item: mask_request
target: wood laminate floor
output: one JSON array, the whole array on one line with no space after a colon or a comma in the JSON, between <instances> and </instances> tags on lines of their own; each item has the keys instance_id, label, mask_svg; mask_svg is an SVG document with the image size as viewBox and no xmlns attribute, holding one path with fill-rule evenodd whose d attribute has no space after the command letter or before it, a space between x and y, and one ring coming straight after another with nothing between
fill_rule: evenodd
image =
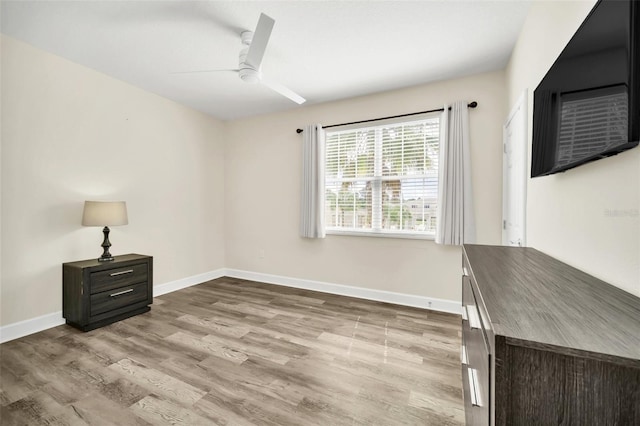
<instances>
[{"instance_id":1,"label":"wood laminate floor","mask_svg":"<svg viewBox=\"0 0 640 426\"><path fill-rule=\"evenodd\" d=\"M5 425L104 425L182 424L187 425L456 425L464 424L460 370L460 318L454 315L228 278L223 278L155 298L150 312L86 333L64 325L0 345L0 424Z\"/></svg>"}]
</instances>

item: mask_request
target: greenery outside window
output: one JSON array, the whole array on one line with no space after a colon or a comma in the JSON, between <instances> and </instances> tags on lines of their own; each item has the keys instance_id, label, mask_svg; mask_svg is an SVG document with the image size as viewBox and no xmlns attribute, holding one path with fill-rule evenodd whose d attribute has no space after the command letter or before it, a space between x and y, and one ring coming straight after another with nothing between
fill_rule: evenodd
<instances>
[{"instance_id":1,"label":"greenery outside window","mask_svg":"<svg viewBox=\"0 0 640 426\"><path fill-rule=\"evenodd\" d=\"M440 130L439 114L411 121L352 129L326 132L325 209L326 229L328 233L349 233L434 238L437 220L438 190L438 165Z\"/></svg>"}]
</instances>

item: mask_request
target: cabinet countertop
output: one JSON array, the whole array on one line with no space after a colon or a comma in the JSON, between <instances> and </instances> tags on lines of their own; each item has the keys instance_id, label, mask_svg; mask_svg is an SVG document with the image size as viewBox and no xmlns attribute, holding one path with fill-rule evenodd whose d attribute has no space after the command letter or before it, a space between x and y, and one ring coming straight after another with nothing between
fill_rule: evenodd
<instances>
[{"instance_id":1,"label":"cabinet countertop","mask_svg":"<svg viewBox=\"0 0 640 426\"><path fill-rule=\"evenodd\" d=\"M464 251L471 267L469 272L478 284L494 334L534 347L553 346L567 353L588 352L588 356L598 359L606 359L640 367L640 298L633 295L555 259L533 248L472 245L464 245Z\"/></svg>"}]
</instances>

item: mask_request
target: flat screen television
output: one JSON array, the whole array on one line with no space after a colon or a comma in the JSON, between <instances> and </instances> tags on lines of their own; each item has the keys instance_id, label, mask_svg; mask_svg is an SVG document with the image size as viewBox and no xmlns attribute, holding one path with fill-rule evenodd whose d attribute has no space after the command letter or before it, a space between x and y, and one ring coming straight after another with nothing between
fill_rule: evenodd
<instances>
[{"instance_id":1,"label":"flat screen television","mask_svg":"<svg viewBox=\"0 0 640 426\"><path fill-rule=\"evenodd\" d=\"M613 155L637 146L640 139L640 40L639 5L633 0L600 0L595 6L549 70L534 92L534 108L531 177L543 176L565 171L589 162Z\"/></svg>"}]
</instances>

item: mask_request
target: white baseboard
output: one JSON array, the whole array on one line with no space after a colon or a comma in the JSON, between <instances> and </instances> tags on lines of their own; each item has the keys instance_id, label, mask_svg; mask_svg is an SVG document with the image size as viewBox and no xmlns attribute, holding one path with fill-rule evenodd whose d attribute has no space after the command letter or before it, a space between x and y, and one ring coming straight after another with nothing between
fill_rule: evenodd
<instances>
[{"instance_id":1,"label":"white baseboard","mask_svg":"<svg viewBox=\"0 0 640 426\"><path fill-rule=\"evenodd\" d=\"M30 319L14 323L0 327L0 343L2 343L65 324L65 320L62 316L62 311L58 311L53 313ZM216 270L154 286L153 289L154 297L175 291L221 277L225 275L225 268Z\"/></svg>"},{"instance_id":2,"label":"white baseboard","mask_svg":"<svg viewBox=\"0 0 640 426\"><path fill-rule=\"evenodd\" d=\"M156 297L198 284L225 276L226 271L223 267L219 269L185 278L159 285L153 286L153 296Z\"/></svg>"},{"instance_id":3,"label":"white baseboard","mask_svg":"<svg viewBox=\"0 0 640 426\"><path fill-rule=\"evenodd\" d=\"M461 313L460 303L455 301L406 294L316 281L233 269L221 268L216 270L162 284L153 287L154 297L159 296L225 276L296 288L304 289L389 303L457 314ZM52 313L0 327L0 344L9 341L64 324L65 320L62 316L62 311Z\"/></svg>"},{"instance_id":4,"label":"white baseboard","mask_svg":"<svg viewBox=\"0 0 640 426\"><path fill-rule=\"evenodd\" d=\"M2 343L22 337L41 331L64 324L66 323L62 315L62 311L58 311L53 313L22 321L0 327L0 343Z\"/></svg>"},{"instance_id":5,"label":"white baseboard","mask_svg":"<svg viewBox=\"0 0 640 426\"><path fill-rule=\"evenodd\" d=\"M316 291L333 294L389 303L420 308L429 309L442 312L461 314L461 303L456 301L392 292L338 284L294 278L233 269L226 269L226 276L236 278Z\"/></svg>"}]
</instances>

